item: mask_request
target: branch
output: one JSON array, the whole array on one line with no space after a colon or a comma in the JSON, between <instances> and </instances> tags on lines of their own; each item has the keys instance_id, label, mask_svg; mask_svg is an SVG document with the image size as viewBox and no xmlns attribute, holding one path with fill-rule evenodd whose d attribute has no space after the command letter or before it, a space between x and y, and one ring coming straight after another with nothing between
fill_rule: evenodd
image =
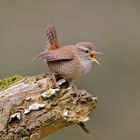
<instances>
[{"instance_id":1,"label":"branch","mask_svg":"<svg viewBox=\"0 0 140 140\"><path fill-rule=\"evenodd\" d=\"M72 124L78 124L87 132L88 132L83 123L89 120L89 116L95 107L96 105L97 99L84 90L79 91L81 95L78 101L76 101L77 97L74 88L70 85L63 79L57 82L59 88L53 89L53 81L51 77L52 76L41 75L37 76L27 77L16 76L8 78L9 79L0 80L0 90L1 88L0 95L0 138L3 140L20 140L21 138L24 140L28 139L33 140L40 139L62 128Z\"/></svg>"}]
</instances>

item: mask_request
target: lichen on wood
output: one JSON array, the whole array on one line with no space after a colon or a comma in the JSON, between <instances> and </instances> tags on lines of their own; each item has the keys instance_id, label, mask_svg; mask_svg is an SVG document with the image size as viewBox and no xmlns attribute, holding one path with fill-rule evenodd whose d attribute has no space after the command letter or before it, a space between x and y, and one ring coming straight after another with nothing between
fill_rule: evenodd
<instances>
[{"instance_id":1,"label":"lichen on wood","mask_svg":"<svg viewBox=\"0 0 140 140\"><path fill-rule=\"evenodd\" d=\"M23 77L19 75L14 75L14 76L6 78L2 80L0 80L0 90L1 90L16 82L22 79Z\"/></svg>"},{"instance_id":2,"label":"lichen on wood","mask_svg":"<svg viewBox=\"0 0 140 140\"><path fill-rule=\"evenodd\" d=\"M63 80L58 83L59 86L56 88L54 88L54 84L52 79L50 75L46 75L42 74L42 75L27 77L21 77L21 79L16 81L1 89L0 94L0 138L3 140L20 140L22 137L22 140L30 139L31 140L40 139L62 128L72 124L78 124L86 130L82 124L86 121L88 121L91 113L96 106L97 98L93 96L84 90L79 90L81 96L79 98L75 104L75 101L77 98L75 89L66 81Z\"/></svg>"}]
</instances>

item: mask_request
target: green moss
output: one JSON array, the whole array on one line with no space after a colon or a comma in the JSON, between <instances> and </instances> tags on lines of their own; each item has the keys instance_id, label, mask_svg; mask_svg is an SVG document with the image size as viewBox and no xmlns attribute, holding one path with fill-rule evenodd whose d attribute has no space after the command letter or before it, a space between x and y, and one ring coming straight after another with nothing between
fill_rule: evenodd
<instances>
[{"instance_id":1,"label":"green moss","mask_svg":"<svg viewBox=\"0 0 140 140\"><path fill-rule=\"evenodd\" d=\"M7 88L8 86L22 79L23 79L23 77L19 75L14 75L14 76L6 78L2 80L0 80L0 90Z\"/></svg>"}]
</instances>

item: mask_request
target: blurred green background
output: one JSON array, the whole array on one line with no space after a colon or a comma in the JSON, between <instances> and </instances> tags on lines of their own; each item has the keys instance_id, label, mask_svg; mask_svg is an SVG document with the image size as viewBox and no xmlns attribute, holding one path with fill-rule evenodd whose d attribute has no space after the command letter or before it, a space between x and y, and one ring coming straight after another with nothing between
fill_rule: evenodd
<instances>
[{"instance_id":1,"label":"blurred green background","mask_svg":"<svg viewBox=\"0 0 140 140\"><path fill-rule=\"evenodd\" d=\"M35 75L44 72L47 68L42 60L38 60L34 62L31 61L39 52L44 50L46 40L45 33L46 27L49 25L55 25L57 29L58 34L61 45L72 44L83 41L95 41L97 51L101 51L105 54L98 56L98 60L103 65L99 66L95 63L91 72L77 80L76 83L79 88L84 88L100 99L97 107L91 116L91 120L85 124L87 125L94 137L88 137L78 126L74 125L58 131L46 138L49 140L69 140L73 139L88 140L94 139L95 140L140 140L140 61L140 0L58 0L60 1L52 0L0 0L0 79L8 76L17 74L26 75Z\"/></svg>"}]
</instances>

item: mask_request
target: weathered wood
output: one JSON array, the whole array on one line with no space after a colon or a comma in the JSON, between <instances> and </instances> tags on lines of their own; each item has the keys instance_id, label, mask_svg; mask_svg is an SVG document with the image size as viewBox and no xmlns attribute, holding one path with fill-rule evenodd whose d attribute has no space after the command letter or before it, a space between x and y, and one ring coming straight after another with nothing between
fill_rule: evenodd
<instances>
[{"instance_id":1,"label":"weathered wood","mask_svg":"<svg viewBox=\"0 0 140 140\"><path fill-rule=\"evenodd\" d=\"M89 120L89 116L96 105L97 99L88 93L84 90L79 91L81 95L78 101L76 96L75 89L68 83L64 81L58 83L60 88L53 89L53 81L50 76L38 75L40 76L24 77L20 78L19 80L7 86L0 91L0 140L20 140L24 140L28 139L33 140L40 139L54 132L59 129L67 126L73 124L77 124L82 123ZM0 86L2 88L2 80Z\"/></svg>"}]
</instances>

